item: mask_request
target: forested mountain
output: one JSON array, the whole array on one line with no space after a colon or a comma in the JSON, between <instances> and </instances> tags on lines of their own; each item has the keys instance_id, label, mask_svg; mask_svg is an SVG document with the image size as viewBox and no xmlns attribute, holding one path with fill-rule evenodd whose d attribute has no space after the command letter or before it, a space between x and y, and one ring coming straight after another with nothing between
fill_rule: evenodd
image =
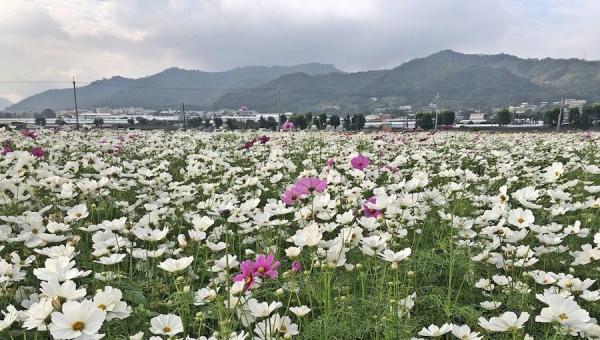
<instances>
[{"instance_id":1,"label":"forested mountain","mask_svg":"<svg viewBox=\"0 0 600 340\"><path fill-rule=\"evenodd\" d=\"M288 67L280 66L266 67L260 66L239 68L223 72L205 72L172 68L148 77L136 79L117 77L97 81L78 89L78 97L81 107L120 107L127 106L156 107L177 106L183 103L203 108L237 108L244 106L260 111L276 111L279 90L281 111L357 111L383 107L393 108L402 105L411 105L417 109L430 103L436 95L439 106L456 109L475 107L497 107L523 102L558 101L562 90L566 97L600 100L600 62L575 59L523 59L506 54L488 55L465 54L449 50L444 50L426 57L414 59L392 69L349 73L341 72L332 65L314 63ZM14 111L42 109L47 107L55 109L72 108L72 89L46 91L28 98L8 108Z\"/></svg>"}]
</instances>

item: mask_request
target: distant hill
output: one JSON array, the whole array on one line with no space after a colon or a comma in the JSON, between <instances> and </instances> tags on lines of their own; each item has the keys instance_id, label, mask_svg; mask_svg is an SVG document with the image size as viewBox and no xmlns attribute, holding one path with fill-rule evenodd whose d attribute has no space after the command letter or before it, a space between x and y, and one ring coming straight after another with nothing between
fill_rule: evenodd
<instances>
[{"instance_id":1,"label":"distant hill","mask_svg":"<svg viewBox=\"0 0 600 340\"><path fill-rule=\"evenodd\" d=\"M13 104L8 100L4 98L0 97L0 111L4 110L7 107Z\"/></svg>"},{"instance_id":2,"label":"distant hill","mask_svg":"<svg viewBox=\"0 0 600 340\"><path fill-rule=\"evenodd\" d=\"M117 77L97 81L78 90L78 98L82 107L121 106L133 106L152 107L176 105L182 102L204 108L237 108L244 106L263 112L277 110L277 93L279 88L281 111L356 111L411 105L417 109L428 105L437 95L439 107L456 109L478 107L482 108L502 106L524 102L558 101L562 90L565 96L596 101L600 100L600 62L575 59L523 59L505 54L487 55L465 54L449 50L444 50L423 58L414 59L392 69L350 73L341 72L333 66L314 63L288 67L245 67L223 72L203 72L171 68L152 76L136 79ZM67 90L50 90L28 98L8 108L15 111L44 107L57 108L72 108L72 93Z\"/></svg>"},{"instance_id":3,"label":"distant hill","mask_svg":"<svg viewBox=\"0 0 600 340\"><path fill-rule=\"evenodd\" d=\"M390 70L313 76L292 74L269 82L265 86L279 85L281 89L281 106L284 111L370 110L377 107L396 107L402 105L412 105L417 108L427 106L438 95L438 106L456 109L478 107L484 108L502 106L524 102L559 101L561 88L567 97L582 98L590 100L600 100L600 62L574 59L522 59L507 54L489 55L462 54L448 49L423 58L414 59ZM241 103L260 111L273 111L276 103L272 93L261 93L257 90L225 94L214 103L219 107L233 107Z\"/></svg>"},{"instance_id":4,"label":"distant hill","mask_svg":"<svg viewBox=\"0 0 600 340\"><path fill-rule=\"evenodd\" d=\"M88 85L78 88L78 106L82 108L103 107L117 107L138 106L152 108L178 105L185 103L191 106L206 107L211 107L215 100L227 93L232 89L253 87L287 74L301 72L311 75L342 72L332 65L313 63L291 66L255 66L243 67L221 72L207 72L174 68L170 68L154 75L137 79L126 78L117 76L92 82ZM73 93L71 88L45 91L27 98L7 108L8 110L17 112L21 111L38 110L42 108L63 109L73 108Z\"/></svg>"}]
</instances>

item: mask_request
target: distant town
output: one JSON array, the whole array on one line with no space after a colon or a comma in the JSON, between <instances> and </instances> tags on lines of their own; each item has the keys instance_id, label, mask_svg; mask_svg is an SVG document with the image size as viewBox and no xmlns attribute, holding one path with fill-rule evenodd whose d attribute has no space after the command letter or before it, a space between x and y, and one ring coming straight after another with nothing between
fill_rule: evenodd
<instances>
[{"instance_id":1,"label":"distant town","mask_svg":"<svg viewBox=\"0 0 600 340\"><path fill-rule=\"evenodd\" d=\"M59 110L45 109L38 112L31 111L18 113L0 112L0 125L17 124L51 126L80 124L84 126L104 127L173 128L195 128L212 129L216 128L241 129L276 129L287 120L296 121L301 116L305 123L299 122L299 129L305 126L334 130L351 129L352 121L359 114L364 122L360 128L389 129L411 129L420 128L426 130L431 127L448 126L484 127L489 126L542 126L552 124L552 120L548 121L547 113L553 110L555 116L560 111L561 124L573 123L573 112L583 113L587 100L569 98L562 101L531 103L526 102L501 108L499 107L486 110L474 109L461 110L456 112L439 107L433 102L427 106L415 110L412 106L406 105L395 108L384 107L375 109L368 113L328 114L324 113L260 112L244 107L237 109L223 109L211 111L197 110L186 110L184 103L180 109L171 108L158 110L139 107L116 108L102 107L87 109L77 109ZM502 119L503 112L509 115ZM556 122L558 117L553 117Z\"/></svg>"}]
</instances>

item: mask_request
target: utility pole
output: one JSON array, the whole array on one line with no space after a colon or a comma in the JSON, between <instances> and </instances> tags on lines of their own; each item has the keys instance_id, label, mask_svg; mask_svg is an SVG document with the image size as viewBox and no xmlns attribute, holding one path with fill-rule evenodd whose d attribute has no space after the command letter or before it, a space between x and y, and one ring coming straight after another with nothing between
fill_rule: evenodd
<instances>
[{"instance_id":1,"label":"utility pole","mask_svg":"<svg viewBox=\"0 0 600 340\"><path fill-rule=\"evenodd\" d=\"M187 128L187 121L185 111L185 105L186 104L182 103L182 111L184 123L184 128Z\"/></svg>"},{"instance_id":2,"label":"utility pole","mask_svg":"<svg viewBox=\"0 0 600 340\"><path fill-rule=\"evenodd\" d=\"M562 119L563 103L563 94L561 90L561 93L560 108L558 116L557 127L556 131L558 132L560 131L560 127Z\"/></svg>"},{"instance_id":3,"label":"utility pole","mask_svg":"<svg viewBox=\"0 0 600 340\"><path fill-rule=\"evenodd\" d=\"M437 130L438 124L438 110L437 103L439 99L439 93L436 93L436 96L434 97L435 111L435 126L434 130Z\"/></svg>"},{"instance_id":4,"label":"utility pole","mask_svg":"<svg viewBox=\"0 0 600 340\"><path fill-rule=\"evenodd\" d=\"M76 87L76 83L74 75L73 78L73 86L74 100L76 119L76 128L78 131L80 127L79 122L78 111L77 100Z\"/></svg>"},{"instance_id":5,"label":"utility pole","mask_svg":"<svg viewBox=\"0 0 600 340\"><path fill-rule=\"evenodd\" d=\"M280 112L280 87L278 84L277 89L277 113L278 129L280 132L281 128L281 123L279 122L281 113Z\"/></svg>"}]
</instances>

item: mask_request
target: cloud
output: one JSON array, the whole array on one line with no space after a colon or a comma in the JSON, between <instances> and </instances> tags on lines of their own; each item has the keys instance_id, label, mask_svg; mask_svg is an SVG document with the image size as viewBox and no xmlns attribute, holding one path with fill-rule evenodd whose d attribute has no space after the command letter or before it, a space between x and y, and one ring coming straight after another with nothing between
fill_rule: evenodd
<instances>
[{"instance_id":1,"label":"cloud","mask_svg":"<svg viewBox=\"0 0 600 340\"><path fill-rule=\"evenodd\" d=\"M599 32L600 22L594 17L600 10L600 3L595 1L523 0L482 1L476 0L306 0L159 0L99 1L91 0L3 0L0 16L0 43L5 54L0 60L0 79L69 80L72 75L88 81L117 74L136 77L154 73L171 66L208 70L220 70L246 65L287 65L314 61L333 64L347 71L394 67L405 61L448 48L471 53L509 53L524 57L584 57L597 60L600 56ZM14 100L57 84L0 84L0 95Z\"/></svg>"}]
</instances>

